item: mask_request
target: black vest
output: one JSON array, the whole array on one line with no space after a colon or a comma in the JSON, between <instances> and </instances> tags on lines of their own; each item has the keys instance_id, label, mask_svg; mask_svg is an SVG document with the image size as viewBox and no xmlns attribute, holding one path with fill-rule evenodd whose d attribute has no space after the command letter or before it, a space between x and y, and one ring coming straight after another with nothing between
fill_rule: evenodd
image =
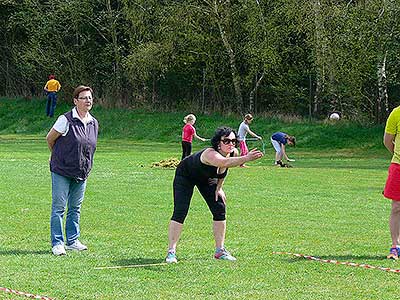
<instances>
[{"instance_id":1,"label":"black vest","mask_svg":"<svg viewBox=\"0 0 400 300\"><path fill-rule=\"evenodd\" d=\"M83 180L87 179L93 164L93 158L96 148L98 132L98 123L96 119L88 122L86 126L86 131L84 125L79 118L72 118L72 111L71 111L64 114L69 123L69 129L66 136L60 136L56 141L53 148L50 164L50 171L63 176L73 178L79 180Z\"/></svg>"}]
</instances>

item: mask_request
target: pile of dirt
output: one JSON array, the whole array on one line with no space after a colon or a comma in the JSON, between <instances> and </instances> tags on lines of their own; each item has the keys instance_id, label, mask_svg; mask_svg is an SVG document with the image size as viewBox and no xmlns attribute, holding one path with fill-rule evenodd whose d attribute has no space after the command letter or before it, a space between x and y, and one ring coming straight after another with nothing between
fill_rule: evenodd
<instances>
[{"instance_id":1,"label":"pile of dirt","mask_svg":"<svg viewBox=\"0 0 400 300\"><path fill-rule=\"evenodd\" d=\"M175 169L178 165L180 162L181 161L175 158L168 158L170 159L160 160L162 161L152 163L151 167L157 167L171 169Z\"/></svg>"}]
</instances>

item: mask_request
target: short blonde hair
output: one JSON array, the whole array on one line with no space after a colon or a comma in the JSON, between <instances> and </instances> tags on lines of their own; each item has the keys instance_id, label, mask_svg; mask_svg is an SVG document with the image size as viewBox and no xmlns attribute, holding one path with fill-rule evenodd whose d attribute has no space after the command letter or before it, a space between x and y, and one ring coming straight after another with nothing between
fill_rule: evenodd
<instances>
[{"instance_id":1,"label":"short blonde hair","mask_svg":"<svg viewBox=\"0 0 400 300\"><path fill-rule=\"evenodd\" d=\"M247 120L252 120L253 118L252 114L246 114L244 118Z\"/></svg>"},{"instance_id":2,"label":"short blonde hair","mask_svg":"<svg viewBox=\"0 0 400 300\"><path fill-rule=\"evenodd\" d=\"M185 124L189 122L190 121L196 121L196 118L194 114L187 114L189 115L185 116L183 121Z\"/></svg>"}]
</instances>

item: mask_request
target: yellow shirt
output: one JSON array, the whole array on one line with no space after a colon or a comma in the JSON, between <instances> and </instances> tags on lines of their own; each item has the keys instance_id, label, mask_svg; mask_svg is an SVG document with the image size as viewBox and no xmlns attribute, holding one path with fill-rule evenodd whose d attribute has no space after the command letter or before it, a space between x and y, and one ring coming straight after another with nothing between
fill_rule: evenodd
<instances>
[{"instance_id":1,"label":"yellow shirt","mask_svg":"<svg viewBox=\"0 0 400 300\"><path fill-rule=\"evenodd\" d=\"M400 106L393 109L393 110L390 114L387 120L385 129L385 133L387 133L395 136L394 143L395 141L394 149L394 153L392 159L392 163L395 163L400 164L400 111Z\"/></svg>"},{"instance_id":2,"label":"yellow shirt","mask_svg":"<svg viewBox=\"0 0 400 300\"><path fill-rule=\"evenodd\" d=\"M58 92L60 90L61 86L59 82L60 81L58 81L54 79L50 79L46 84L44 88L46 90L49 92Z\"/></svg>"}]
</instances>

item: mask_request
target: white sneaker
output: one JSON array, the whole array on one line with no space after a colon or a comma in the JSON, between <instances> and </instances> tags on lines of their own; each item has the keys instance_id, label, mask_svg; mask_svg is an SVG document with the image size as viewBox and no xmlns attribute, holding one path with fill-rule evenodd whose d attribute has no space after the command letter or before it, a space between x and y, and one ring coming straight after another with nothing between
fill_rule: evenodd
<instances>
[{"instance_id":1,"label":"white sneaker","mask_svg":"<svg viewBox=\"0 0 400 300\"><path fill-rule=\"evenodd\" d=\"M74 250L81 251L89 249L87 247L87 246L82 244L79 240L75 240L73 244L69 245L66 245L65 249L66 248L68 250Z\"/></svg>"},{"instance_id":2,"label":"white sneaker","mask_svg":"<svg viewBox=\"0 0 400 300\"><path fill-rule=\"evenodd\" d=\"M63 244L59 244L52 247L52 253L56 256L66 255L66 252Z\"/></svg>"},{"instance_id":3,"label":"white sneaker","mask_svg":"<svg viewBox=\"0 0 400 300\"><path fill-rule=\"evenodd\" d=\"M178 262L177 259L175 252L169 252L167 253L166 262L169 263L176 263Z\"/></svg>"}]
</instances>

